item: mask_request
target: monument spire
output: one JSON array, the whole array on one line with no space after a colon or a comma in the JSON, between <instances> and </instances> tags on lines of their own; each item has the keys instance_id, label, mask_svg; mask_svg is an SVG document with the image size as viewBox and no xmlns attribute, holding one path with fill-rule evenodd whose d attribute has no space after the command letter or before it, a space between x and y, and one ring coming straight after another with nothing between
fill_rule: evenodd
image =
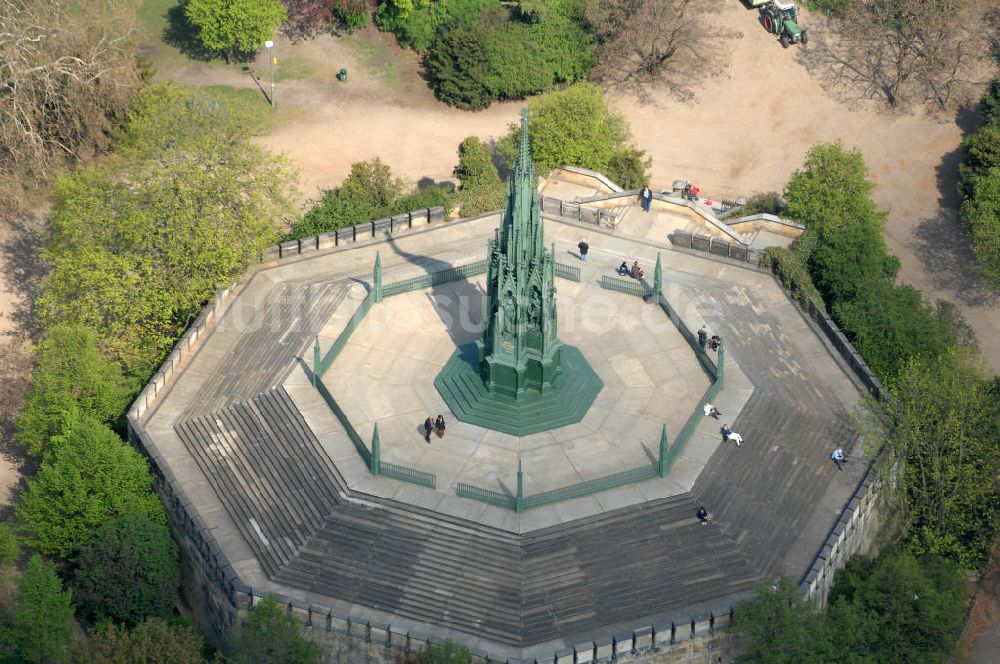
<instances>
[{"instance_id":1,"label":"monument spire","mask_svg":"<svg viewBox=\"0 0 1000 664\"><path fill-rule=\"evenodd\" d=\"M535 188L535 173L530 151L527 110L522 108L520 147L510 179L503 220L488 248L487 299L485 305L486 329L478 342L480 365L484 380L491 389L515 397L527 391L546 391L559 372L559 343L556 332L557 324L554 281L554 255L545 249L540 199Z\"/></svg>"},{"instance_id":2,"label":"monument spire","mask_svg":"<svg viewBox=\"0 0 1000 664\"><path fill-rule=\"evenodd\" d=\"M458 420L520 436L580 422L604 385L578 349L561 343L557 335L557 309L555 295L555 244L550 250L545 247L540 199L536 189L534 165L531 158L527 111L522 109L520 146L510 178L503 218L488 243L486 289L483 305L483 331L473 349L458 349L434 381L437 389Z\"/></svg>"}]
</instances>

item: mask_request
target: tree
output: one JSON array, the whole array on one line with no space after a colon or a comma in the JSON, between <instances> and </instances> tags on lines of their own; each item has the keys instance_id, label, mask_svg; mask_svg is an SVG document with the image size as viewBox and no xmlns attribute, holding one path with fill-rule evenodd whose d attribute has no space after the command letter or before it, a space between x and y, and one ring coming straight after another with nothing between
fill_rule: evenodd
<instances>
[{"instance_id":1,"label":"tree","mask_svg":"<svg viewBox=\"0 0 1000 664\"><path fill-rule=\"evenodd\" d=\"M912 104L929 104L946 107L969 100L978 83L968 77L996 28L987 21L978 21L978 9L966 0L943 0L936 2L921 0L855 0L845 11L833 38L820 32L811 33L810 48L802 53L811 69L825 74L830 84L849 97L861 100L877 99L894 108L904 108Z\"/></svg>"},{"instance_id":2,"label":"tree","mask_svg":"<svg viewBox=\"0 0 1000 664\"><path fill-rule=\"evenodd\" d=\"M587 0L586 15L599 41L595 77L603 84L628 90L646 98L651 87L664 86L679 99L692 99L697 86L704 82L704 73L724 68L724 40L743 35L720 28L714 16L723 6L722 0Z\"/></svg>"},{"instance_id":3,"label":"tree","mask_svg":"<svg viewBox=\"0 0 1000 664\"><path fill-rule=\"evenodd\" d=\"M108 624L92 633L87 641L81 642L75 650L71 661L75 664L202 664L204 660L201 653L205 643L202 638L192 627L170 623L160 618L146 618L130 631L124 626Z\"/></svg>"},{"instance_id":4,"label":"tree","mask_svg":"<svg viewBox=\"0 0 1000 664\"><path fill-rule=\"evenodd\" d=\"M963 204L961 210L961 220L972 233L972 244L978 266L985 277L995 285L1000 286L1000 164L974 181L970 196Z\"/></svg>"},{"instance_id":5,"label":"tree","mask_svg":"<svg viewBox=\"0 0 1000 664\"><path fill-rule=\"evenodd\" d=\"M102 355L96 345L96 337L92 331L79 325L61 324L51 329L36 350L37 364L25 405L18 419L17 439L31 454L40 455L47 448L50 438L63 434L70 423L82 417L86 417L102 423L112 424L120 417L127 406L132 390L117 364Z\"/></svg>"},{"instance_id":6,"label":"tree","mask_svg":"<svg viewBox=\"0 0 1000 664\"><path fill-rule=\"evenodd\" d=\"M814 248L809 257L809 266L816 286L829 304L853 299L876 282L893 282L900 265L899 260L888 252L878 224L867 222L857 222L828 232L824 240Z\"/></svg>"},{"instance_id":7,"label":"tree","mask_svg":"<svg viewBox=\"0 0 1000 664\"><path fill-rule=\"evenodd\" d=\"M935 357L913 357L906 361L897 377L889 386L892 399L885 401L883 407L892 424L892 435L878 439L888 452L885 472L894 471L899 479L894 483L899 501L909 522L909 547L918 554L929 553L951 558L967 569L981 569L987 562L1000 520L1000 457L997 453L997 441L1000 434L997 384L987 380L974 365L975 359L965 351L956 349Z\"/></svg>"},{"instance_id":8,"label":"tree","mask_svg":"<svg viewBox=\"0 0 1000 664\"><path fill-rule=\"evenodd\" d=\"M787 215L817 232L821 238L831 230L855 223L866 222L875 224L881 232L886 214L877 207L870 197L874 186L867 178L868 172L862 155L859 149L846 150L840 142L829 144L817 144L808 152L804 166L792 175L786 187Z\"/></svg>"},{"instance_id":9,"label":"tree","mask_svg":"<svg viewBox=\"0 0 1000 664\"><path fill-rule=\"evenodd\" d=\"M117 358L131 374L146 375L166 353L181 330L218 288L227 288L280 234L279 227L294 216L294 179L284 160L275 158L251 142L241 129L255 130L259 125L254 116L247 116L239 107L196 95L181 86L162 84L144 90L123 136L116 143L121 146L119 159L78 171L59 180L51 241L43 254L53 265L35 305L44 327L71 321L96 331L101 348Z\"/></svg>"},{"instance_id":10,"label":"tree","mask_svg":"<svg viewBox=\"0 0 1000 664\"><path fill-rule=\"evenodd\" d=\"M298 238L362 223L384 215L395 213L395 207L406 188L405 182L393 176L390 167L376 158L371 161L353 163L349 174L340 187L326 192L320 202L304 216L302 220L293 225L292 236Z\"/></svg>"},{"instance_id":11,"label":"tree","mask_svg":"<svg viewBox=\"0 0 1000 664\"><path fill-rule=\"evenodd\" d=\"M62 584L52 564L45 561L36 553L30 560L24 574L19 577L16 583L16 596L10 631L11 641L21 657L31 662L56 662L64 660L73 639L73 610L71 592L63 590Z\"/></svg>"},{"instance_id":12,"label":"tree","mask_svg":"<svg viewBox=\"0 0 1000 664\"><path fill-rule=\"evenodd\" d=\"M152 480L146 460L134 449L105 426L91 420L80 420L65 434L54 439L35 477L27 479L27 488L16 507L16 517L28 543L40 552L65 558L88 541L96 528L127 512L139 512L157 523L165 524L165 516L158 498L151 490Z\"/></svg>"},{"instance_id":13,"label":"tree","mask_svg":"<svg viewBox=\"0 0 1000 664\"><path fill-rule=\"evenodd\" d=\"M461 203L462 214L467 217L502 208L504 203L505 187L493 162L491 150L479 139L473 136L463 140L458 149L459 162L454 171L454 176L461 182L457 197Z\"/></svg>"},{"instance_id":14,"label":"tree","mask_svg":"<svg viewBox=\"0 0 1000 664\"><path fill-rule=\"evenodd\" d=\"M590 36L574 20L554 11L545 12L541 19L536 20L519 12L498 8L480 12L473 21L449 24L428 50L426 62L432 85L438 98L447 103L468 110L477 110L487 107L493 100L519 98L549 89L560 83L568 83L585 78L593 65Z\"/></svg>"},{"instance_id":15,"label":"tree","mask_svg":"<svg viewBox=\"0 0 1000 664\"><path fill-rule=\"evenodd\" d=\"M269 595L252 609L242 627L234 637L231 659L234 664L254 664L265 661L274 664L319 664L323 651L312 641L303 636L298 622L273 596Z\"/></svg>"},{"instance_id":16,"label":"tree","mask_svg":"<svg viewBox=\"0 0 1000 664\"><path fill-rule=\"evenodd\" d=\"M14 565L19 559L21 555L21 546L15 531L9 524L3 523L0 526L0 566L10 567Z\"/></svg>"},{"instance_id":17,"label":"tree","mask_svg":"<svg viewBox=\"0 0 1000 664\"><path fill-rule=\"evenodd\" d=\"M585 82L563 90L532 99L528 102L529 118L528 134L534 162L540 173L545 174L555 167L563 164L601 171L614 180L622 174L611 171L611 165L621 153L637 150L630 144L630 131L624 118L607 105L600 87ZM512 162L517 153L520 131L519 126L511 125L510 132L499 142L500 153ZM645 182L619 181L620 186L636 188ZM647 159L644 163L643 175L647 176L650 163Z\"/></svg>"},{"instance_id":18,"label":"tree","mask_svg":"<svg viewBox=\"0 0 1000 664\"><path fill-rule=\"evenodd\" d=\"M966 155L959 167L959 192L965 199L973 196L976 179L986 174L993 168L1000 168L1000 122L994 125L987 125L967 138L964 144Z\"/></svg>"},{"instance_id":19,"label":"tree","mask_svg":"<svg viewBox=\"0 0 1000 664\"><path fill-rule=\"evenodd\" d=\"M853 299L834 303L830 312L845 334L868 364L874 373L884 380L892 378L912 356L933 358L948 352L954 345L950 325L937 316L939 311L923 298L920 292L910 286L896 286L887 281L873 281Z\"/></svg>"},{"instance_id":20,"label":"tree","mask_svg":"<svg viewBox=\"0 0 1000 664\"><path fill-rule=\"evenodd\" d=\"M266 40L271 39L278 28L287 19L287 12L280 0L187 0L184 10L185 15L189 22L198 29L200 40L207 50L223 52L228 63L235 53L252 53L262 46Z\"/></svg>"},{"instance_id":21,"label":"tree","mask_svg":"<svg viewBox=\"0 0 1000 664\"><path fill-rule=\"evenodd\" d=\"M133 626L144 618L151 616L166 617L176 602L180 579L179 552L166 526L152 521L141 513L127 513L97 528L89 542L82 546L79 554L74 586L78 605L83 614L95 622L111 620Z\"/></svg>"},{"instance_id":22,"label":"tree","mask_svg":"<svg viewBox=\"0 0 1000 664\"><path fill-rule=\"evenodd\" d=\"M136 46L128 34L133 15L128 7L115 5L112 12L103 0L3 0L0 4L0 86L4 101L0 105L0 195L9 211L19 202L20 192L48 183L62 167L105 150L110 131L120 122L134 93L141 85Z\"/></svg>"},{"instance_id":23,"label":"tree","mask_svg":"<svg viewBox=\"0 0 1000 664\"><path fill-rule=\"evenodd\" d=\"M420 660L420 664L467 664L471 662L471 654L467 649L457 644L450 639L447 639L444 644L440 646L429 643Z\"/></svg>"},{"instance_id":24,"label":"tree","mask_svg":"<svg viewBox=\"0 0 1000 664\"><path fill-rule=\"evenodd\" d=\"M832 629L840 641L841 634L855 641L848 646L863 661L883 662L887 664L908 664L912 662L944 662L952 653L965 619L965 592L956 563L934 556L915 557L899 546L891 546L875 558L853 556L844 568L837 572L831 592L829 614ZM838 643L838 649L844 650L848 644ZM859 631L856 626L859 622L867 627Z\"/></svg>"},{"instance_id":25,"label":"tree","mask_svg":"<svg viewBox=\"0 0 1000 664\"><path fill-rule=\"evenodd\" d=\"M740 662L767 664L797 664L803 662L833 662L834 645L823 618L812 602L799 594L795 583L789 577L783 577L775 582L763 582L758 588L754 597L741 603L734 609L732 630L740 636L743 653Z\"/></svg>"}]
</instances>

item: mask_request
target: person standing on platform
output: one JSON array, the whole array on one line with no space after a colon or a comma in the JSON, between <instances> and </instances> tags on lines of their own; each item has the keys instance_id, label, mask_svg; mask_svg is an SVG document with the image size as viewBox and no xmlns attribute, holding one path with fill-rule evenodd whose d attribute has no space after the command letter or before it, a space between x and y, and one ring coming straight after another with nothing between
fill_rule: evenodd
<instances>
[{"instance_id":1,"label":"person standing on platform","mask_svg":"<svg viewBox=\"0 0 1000 664\"><path fill-rule=\"evenodd\" d=\"M652 192L648 186L649 185L644 185L644 186L640 193L642 208L644 212L649 212L652 198Z\"/></svg>"}]
</instances>

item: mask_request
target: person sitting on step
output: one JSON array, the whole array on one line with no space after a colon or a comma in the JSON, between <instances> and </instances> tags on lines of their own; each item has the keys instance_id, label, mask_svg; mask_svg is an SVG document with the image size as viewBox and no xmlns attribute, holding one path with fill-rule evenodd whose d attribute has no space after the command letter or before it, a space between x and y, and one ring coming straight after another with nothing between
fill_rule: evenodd
<instances>
[{"instance_id":1,"label":"person sitting on step","mask_svg":"<svg viewBox=\"0 0 1000 664\"><path fill-rule=\"evenodd\" d=\"M617 270L618 275L623 276L628 276L630 271L627 265L627 262L623 260L623 261Z\"/></svg>"}]
</instances>

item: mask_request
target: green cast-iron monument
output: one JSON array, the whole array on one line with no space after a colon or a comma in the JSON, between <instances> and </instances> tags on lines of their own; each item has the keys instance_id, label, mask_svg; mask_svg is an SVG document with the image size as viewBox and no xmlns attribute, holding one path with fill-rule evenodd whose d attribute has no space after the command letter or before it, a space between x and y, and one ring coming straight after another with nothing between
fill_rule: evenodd
<instances>
[{"instance_id":1,"label":"green cast-iron monument","mask_svg":"<svg viewBox=\"0 0 1000 664\"><path fill-rule=\"evenodd\" d=\"M434 384L456 417L461 421L520 436L568 425L580 421L604 385L578 349L560 342L557 331L558 320L555 293L555 249L545 250L540 200L535 187L535 174L527 134L527 110L522 111L520 150L513 169L501 225L487 245L487 290L484 302L484 331L475 344L459 349L438 376Z\"/></svg>"}]
</instances>

